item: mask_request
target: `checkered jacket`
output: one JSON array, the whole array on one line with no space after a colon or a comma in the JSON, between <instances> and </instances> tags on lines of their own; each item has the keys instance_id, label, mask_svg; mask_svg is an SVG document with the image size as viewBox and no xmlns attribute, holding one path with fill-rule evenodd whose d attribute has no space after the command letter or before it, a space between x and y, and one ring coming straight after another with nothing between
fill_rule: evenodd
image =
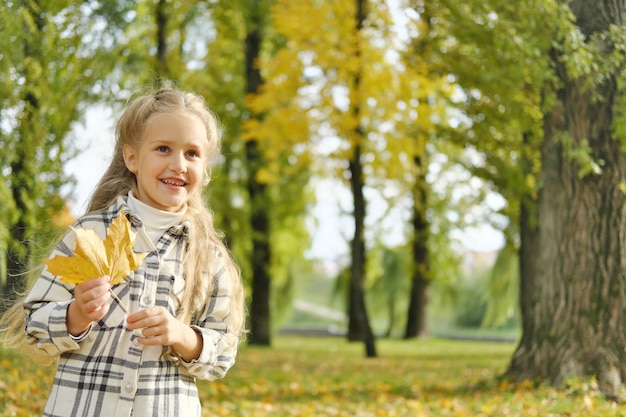
<instances>
[{"instance_id":1,"label":"checkered jacket","mask_svg":"<svg viewBox=\"0 0 626 417\"><path fill-rule=\"evenodd\" d=\"M57 359L57 369L53 384L43 415L51 417L144 416L200 416L201 412L195 378L214 380L222 377L234 364L237 349L226 341L227 326L225 322L230 310L231 287L217 248L206 258L211 261L214 286L213 292L203 312L194 319L193 326L203 337L203 349L198 360L187 362L173 354L167 347L145 346L138 342L138 336L125 326L125 313L118 303L111 298L111 308L105 317L92 325L89 331L77 338L68 333L66 322L67 309L73 298L73 285L62 283L45 268L24 301L27 340ZM165 307L175 316L184 287L182 261L187 240L188 223L175 226L166 231L155 246L143 229L141 221L126 205L126 197L120 197L115 205L106 211L85 215L76 222L75 227L92 228L104 239L107 228L123 208L137 233L136 252L149 252L140 268L131 273L124 283L114 286L112 289L132 313L153 305ZM73 256L76 235L69 231L57 245L51 255Z\"/></svg>"}]
</instances>

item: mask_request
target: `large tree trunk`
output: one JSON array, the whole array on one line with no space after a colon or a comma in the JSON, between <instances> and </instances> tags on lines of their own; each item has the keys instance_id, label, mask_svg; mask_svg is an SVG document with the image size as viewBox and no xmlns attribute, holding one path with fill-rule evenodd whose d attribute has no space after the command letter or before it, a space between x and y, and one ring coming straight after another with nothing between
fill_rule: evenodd
<instances>
[{"instance_id":1,"label":"large tree trunk","mask_svg":"<svg viewBox=\"0 0 626 417\"><path fill-rule=\"evenodd\" d=\"M266 185L258 181L257 174L263 163L263 157L257 140L253 138L246 141L246 154L248 165L248 189L251 215L252 245L252 288L250 312L251 344L269 346L271 342L270 298L271 290L271 280L269 270L271 256L269 238L269 221ZM251 14L246 40L246 68L247 94L256 94L262 86L262 78L257 63L260 53L262 34L260 11L254 10ZM262 117L253 113L252 117Z\"/></svg>"},{"instance_id":2,"label":"large tree trunk","mask_svg":"<svg viewBox=\"0 0 626 417\"><path fill-rule=\"evenodd\" d=\"M542 151L542 187L538 201L538 234L536 238L535 264L530 270L532 279L522 274L522 309L524 334L510 365L509 375L518 380L539 378L559 383L570 377L592 375L597 377L602 391L614 396L626 375L626 334L624 330L626 305L626 198L619 185L626 180L626 159L621 142L611 136L617 86L614 78L610 77L592 92L583 88L582 81L569 78L559 56L555 52L554 61L561 82L556 105L545 117ZM570 4L583 33L587 35L599 30L607 30L610 23L621 24L620 18L626 11L625 3L612 1L590 2L575 0ZM584 140L588 141L592 159L603 162L601 175L589 174L580 178L581 168L568 154L567 147L580 148Z\"/></svg>"},{"instance_id":3,"label":"large tree trunk","mask_svg":"<svg viewBox=\"0 0 626 417\"><path fill-rule=\"evenodd\" d=\"M413 194L413 239L412 243L413 261L412 284L411 288L405 335L405 339L426 336L427 332L426 319L426 310L428 299L428 292L430 281L428 276L430 270L428 244L429 227L426 215L427 202L426 186L427 188L426 177L427 167L425 146L421 146L422 155L414 157L418 174Z\"/></svg>"}]
</instances>

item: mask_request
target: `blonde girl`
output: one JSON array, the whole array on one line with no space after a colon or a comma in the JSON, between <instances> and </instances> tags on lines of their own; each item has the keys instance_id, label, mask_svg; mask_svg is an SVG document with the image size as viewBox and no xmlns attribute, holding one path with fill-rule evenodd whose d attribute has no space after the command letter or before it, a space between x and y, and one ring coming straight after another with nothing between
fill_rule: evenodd
<instances>
[{"instance_id":1,"label":"blonde girl","mask_svg":"<svg viewBox=\"0 0 626 417\"><path fill-rule=\"evenodd\" d=\"M122 213L129 219L136 234L135 251L148 253L145 260L122 284L112 286L106 276L75 285L65 284L44 268L23 301L26 342L57 360L57 370L44 413L48 417L91 416L201 416L201 409L196 384L196 378L212 380L223 377L234 364L244 320L243 289L238 269L214 228L212 216L202 198L202 190L210 181L210 163L216 160L220 150L220 133L218 123L199 95L167 88L134 98L117 123L115 149L111 163L92 195L86 214L78 219L73 228L93 228L104 240L107 226ZM72 256L76 235L70 229L49 256Z\"/></svg>"}]
</instances>

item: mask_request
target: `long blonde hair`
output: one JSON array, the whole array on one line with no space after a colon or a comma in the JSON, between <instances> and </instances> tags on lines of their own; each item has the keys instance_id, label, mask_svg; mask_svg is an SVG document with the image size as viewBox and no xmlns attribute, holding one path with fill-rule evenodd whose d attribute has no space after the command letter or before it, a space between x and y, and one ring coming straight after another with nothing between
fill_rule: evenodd
<instances>
[{"instance_id":1,"label":"long blonde hair","mask_svg":"<svg viewBox=\"0 0 626 417\"><path fill-rule=\"evenodd\" d=\"M118 196L127 195L131 189L137 196L137 181L135 175L127 169L123 157L123 149L126 144L137 148L145 130L152 117L158 114L180 112L197 116L205 124L208 141L208 151L207 166L204 174L203 185L208 185L211 177L211 161L216 161L221 147L221 129L216 117L207 107L203 98L198 95L172 88L161 88L154 92L141 95L132 100L120 118L116 127L116 144L111 162L91 196L86 212L95 212L105 210L115 203ZM231 309L227 319L228 332L234 344L243 331L245 318L244 293L239 269L214 227L212 214L207 205L201 192L196 192L187 203L186 219L190 222L188 246L184 264L185 286L182 303L177 318L190 325L192 318L200 313L212 292L212 277L214 272L209 269L214 262L207 263L207 256L217 250L221 255L225 269L230 280L231 296ZM15 332L24 318L21 306L16 304L2 318L1 328L8 329L4 341L14 344L16 339Z\"/></svg>"}]
</instances>

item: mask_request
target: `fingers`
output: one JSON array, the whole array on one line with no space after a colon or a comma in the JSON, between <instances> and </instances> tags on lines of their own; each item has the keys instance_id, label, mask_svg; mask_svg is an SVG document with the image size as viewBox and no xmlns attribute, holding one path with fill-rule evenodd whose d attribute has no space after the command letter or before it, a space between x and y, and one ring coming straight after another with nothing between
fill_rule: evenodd
<instances>
[{"instance_id":1,"label":"fingers","mask_svg":"<svg viewBox=\"0 0 626 417\"><path fill-rule=\"evenodd\" d=\"M161 307L151 307L139 311L128 316L127 321L130 329L135 329L153 326L157 325L162 322L168 319L168 314L166 310Z\"/></svg>"},{"instance_id":2,"label":"fingers","mask_svg":"<svg viewBox=\"0 0 626 417\"><path fill-rule=\"evenodd\" d=\"M152 338L160 335L164 333L163 329L159 326L153 326L151 327L145 327L141 332L144 338Z\"/></svg>"},{"instance_id":3,"label":"fingers","mask_svg":"<svg viewBox=\"0 0 626 417\"><path fill-rule=\"evenodd\" d=\"M71 334L76 335L87 329L91 322L99 320L105 316L109 310L110 286L108 277L101 277L77 285L74 289L74 299L70 304L68 309L67 322L68 330Z\"/></svg>"},{"instance_id":4,"label":"fingers","mask_svg":"<svg viewBox=\"0 0 626 417\"><path fill-rule=\"evenodd\" d=\"M109 282L109 278L105 276L79 284L75 287L74 294L75 300L80 311L84 316L92 321L100 320L109 311L109 300L111 296L109 291L111 287Z\"/></svg>"},{"instance_id":5,"label":"fingers","mask_svg":"<svg viewBox=\"0 0 626 417\"><path fill-rule=\"evenodd\" d=\"M161 307L151 307L132 314L127 319L127 327L132 330L141 329L141 336L140 341L145 345L170 345L176 341L180 324L167 310Z\"/></svg>"},{"instance_id":6,"label":"fingers","mask_svg":"<svg viewBox=\"0 0 626 417\"><path fill-rule=\"evenodd\" d=\"M103 318L108 312L110 308L109 304L107 303L106 303L101 305L95 309L87 313L86 312L86 317L91 321L97 321Z\"/></svg>"}]
</instances>

